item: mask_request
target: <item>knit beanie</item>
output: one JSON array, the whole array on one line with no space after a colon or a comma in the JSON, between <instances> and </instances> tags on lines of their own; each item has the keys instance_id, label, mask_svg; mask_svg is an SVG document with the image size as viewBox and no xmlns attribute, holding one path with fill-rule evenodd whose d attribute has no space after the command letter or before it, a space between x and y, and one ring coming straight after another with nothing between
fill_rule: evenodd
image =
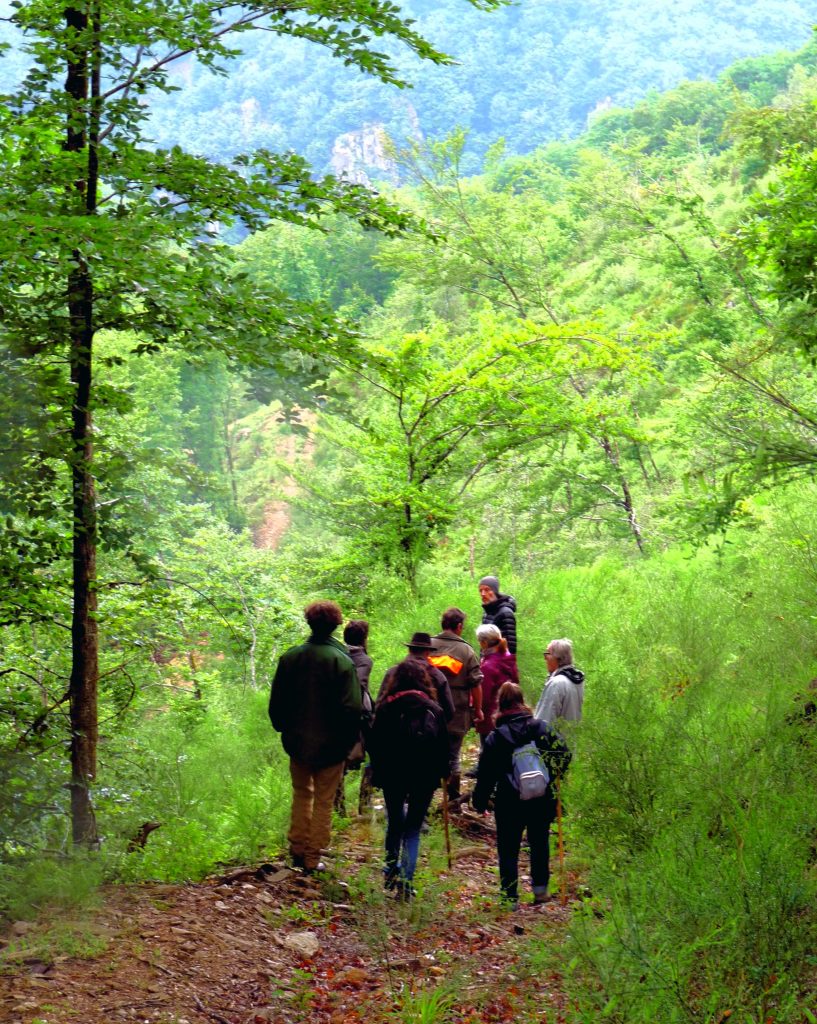
<instances>
[{"instance_id":1,"label":"knit beanie","mask_svg":"<svg viewBox=\"0 0 817 1024\"><path fill-rule=\"evenodd\" d=\"M479 586L485 585L498 595L500 594L499 582L497 577L489 575L482 578L479 582Z\"/></svg>"}]
</instances>

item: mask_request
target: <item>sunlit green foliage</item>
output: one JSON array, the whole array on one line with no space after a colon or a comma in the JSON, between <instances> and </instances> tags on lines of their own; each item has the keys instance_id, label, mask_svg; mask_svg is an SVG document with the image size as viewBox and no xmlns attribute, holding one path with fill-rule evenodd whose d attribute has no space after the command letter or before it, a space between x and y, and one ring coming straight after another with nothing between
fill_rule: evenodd
<instances>
[{"instance_id":1,"label":"sunlit green foliage","mask_svg":"<svg viewBox=\"0 0 817 1024\"><path fill-rule=\"evenodd\" d=\"M10 584L2 589L0 912L30 914L47 902L45 851L56 857L55 904L74 886L84 900L99 877L199 878L217 863L273 856L283 845L288 792L284 757L265 717L266 692L278 653L303 635L300 607L311 597L337 597L346 613L370 619L374 687L416 629L435 631L443 608L455 603L467 611L466 638L481 618L474 580L491 571L517 599L522 687L534 702L543 684L542 650L550 638L569 635L588 677L586 709L565 791L569 852L589 870L567 953L574 1020L621 1021L773 1020L795 1024L811 1013L808 991L814 937L814 725L803 716L805 690L814 673L815 459L817 436L812 341L814 83L806 53L799 67L784 59L737 67L717 84L694 84L598 119L585 137L512 160L495 148L480 178L462 178L464 136L417 148L407 159L416 178L402 198L435 232L386 242L337 218L325 235L291 223L248 237L237 254L243 282L271 296L288 292L314 312L359 319L343 345L292 350L272 366L236 366L227 344L137 356L142 310L129 330L101 332L97 418L105 639L100 661L100 823L105 842L91 861L70 859L62 762L66 724L69 516L54 489L65 462L57 432L66 384L46 353L8 345L1 395L10 437L2 553ZM444 1014L430 996L405 1012ZM140 846L143 825L159 824Z\"/></svg>"}]
</instances>

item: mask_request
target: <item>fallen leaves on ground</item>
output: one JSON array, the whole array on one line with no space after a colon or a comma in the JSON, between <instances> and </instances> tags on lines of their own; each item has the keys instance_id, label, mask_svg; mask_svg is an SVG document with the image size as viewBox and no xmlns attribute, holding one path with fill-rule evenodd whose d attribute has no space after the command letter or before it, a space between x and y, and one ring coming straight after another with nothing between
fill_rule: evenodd
<instances>
[{"instance_id":1,"label":"fallen leaves on ground","mask_svg":"<svg viewBox=\"0 0 817 1024\"><path fill-rule=\"evenodd\" d=\"M466 811L456 816L453 868L426 840L417 901L404 905L383 892L381 870L382 824L358 819L336 837L338 851L326 876L311 879L279 862L236 869L198 884L115 886L105 892L105 906L91 925L105 951L84 959L44 954L44 923L31 928L20 922L6 937L0 987L0 1019L10 1024L108 1024L139 1021L148 1024L301 1024L377 1024L397 1018L473 1024L563 1020L565 1003L559 974L548 954L560 945L570 911L556 900L536 909L529 903L513 914L502 913L497 901L492 832L486 821ZM423 1003L437 998L437 1016L422 1016Z\"/></svg>"}]
</instances>

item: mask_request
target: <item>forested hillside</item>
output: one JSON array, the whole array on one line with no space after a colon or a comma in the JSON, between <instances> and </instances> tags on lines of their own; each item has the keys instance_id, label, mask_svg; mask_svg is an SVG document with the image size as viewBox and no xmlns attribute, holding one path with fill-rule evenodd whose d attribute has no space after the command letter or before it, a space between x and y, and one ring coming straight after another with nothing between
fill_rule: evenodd
<instances>
[{"instance_id":1,"label":"forested hillside","mask_svg":"<svg viewBox=\"0 0 817 1024\"><path fill-rule=\"evenodd\" d=\"M496 10L488 20L480 10L463 11L457 1L408 0L398 6L426 38L457 61L454 66L422 69L415 55L386 41L400 75L414 86L400 91L373 79L365 80L332 56L312 49L309 40L263 33L243 37L241 51L227 78L216 75L192 56L175 64L170 77L174 92L149 96L153 117L150 133L161 146L179 145L221 161L257 147L295 151L325 171L339 137L379 123L400 145L415 137L440 138L459 126L469 129L467 170L474 172L486 150L501 136L512 153L526 153L544 141L580 135L597 111L632 105L651 91L662 92L686 80L714 79L737 60L804 45L817 18L816 0L771 0L710 4L697 0L668 4L622 0L614 4L568 0L528 0ZM392 176L387 156L365 158L364 139L356 137L338 142L336 160L353 159L376 180ZM0 88L8 88L25 65L18 52L5 55L0 70Z\"/></svg>"},{"instance_id":2,"label":"forested hillside","mask_svg":"<svg viewBox=\"0 0 817 1024\"><path fill-rule=\"evenodd\" d=\"M222 159L249 147L292 148L320 168L326 167L337 136L382 122L390 136L401 143L417 135L438 139L459 126L469 130L469 171L478 168L477 159L501 136L512 153L525 153L546 140L577 136L597 109L631 105L652 90L663 91L685 80L712 79L738 59L804 45L817 16L815 0L710 4L697 0L652 6L631 0L615 3L536 0L507 6L486 19L481 12L456 10L456 0L439 3L412 0L399 6L426 37L456 60L456 66L419 72L417 59L395 50L398 69L415 87L397 92L373 80L362 82L327 55L307 54L304 43L257 37L226 83L193 66L180 73L181 91L156 102L157 139L164 144L181 141L198 151ZM376 167L368 170L375 180L388 175Z\"/></svg>"},{"instance_id":3,"label":"forested hillside","mask_svg":"<svg viewBox=\"0 0 817 1024\"><path fill-rule=\"evenodd\" d=\"M0 911L13 930L2 953L11 972L78 950L72 929L27 943L29 921L89 901L101 883L191 880L278 857L284 847L290 794L286 759L266 712L271 677L278 657L304 634L301 608L316 596L370 621L375 686L413 632L437 629L441 610L459 604L468 613L467 638L482 615L475 582L487 572L518 604L522 689L534 703L544 682L543 649L555 637L571 637L588 678L584 716L565 787L570 926L545 950L541 931L517 934L525 966L505 1015L541 1020L541 1007L523 995L544 970L559 979L553 1014L566 1022L602 1017L621 1023L815 1020L815 194L817 192L817 49L742 59L710 81L698 80L631 102L654 84L634 70L716 76L715 36L729 58L804 22L798 6L640 10L653 35L634 54L619 40L634 17L624 9L522 5L497 13L462 3L417 13L453 37L478 40L481 70L502 66L487 55L493 33L537 38L536 14L563 21L540 32L585 54L591 12L607 53L630 54L619 72L602 63L568 99L549 99L547 125L518 105L515 137L456 93L456 69L385 7L353 3L354 33L278 13L289 46L325 47L385 84L409 69L371 52L386 27L391 47L403 44L431 71L411 73L471 127L399 154L401 188L378 196L343 181L315 179L298 157L255 154L237 167L208 161L150 140L194 94L201 72L188 70L194 90L163 96L163 122L145 123L144 95L173 84L188 51L229 68L219 13L168 14L167 23L125 5L105 24L79 19L64 25L61 5L23 4L17 17L36 42L38 68L21 92L0 107ZM474 915L475 928L493 915L496 879L486 871L483 891L439 875L441 826L435 821L418 880L421 912L387 920L428 937L455 912ZM325 902L356 914L384 971L391 971L378 853L363 855L349 880L330 879ZM414 1003L409 989L382 1011L408 1020L505 1020L462 995L448 945ZM220 156L232 135L210 113L185 144ZM313 128L333 89L316 77L313 106L279 86L275 102L296 107ZM14 1005L24 1023L75 1019L47 1001ZM241 88L247 62L211 88L218 101ZM590 109L608 94L620 104L575 135ZM309 1010L294 966L291 1005L279 1019ZM498 113L525 91L492 86ZM669 39L700 22L699 45ZM289 922L320 917L305 899ZM524 89L544 88L515 61ZM380 848L383 824L375 816L371 849ZM157 964L140 931L139 956ZM492 143L478 174L473 153ZM225 245L222 224L245 236Z\"/></svg>"}]
</instances>

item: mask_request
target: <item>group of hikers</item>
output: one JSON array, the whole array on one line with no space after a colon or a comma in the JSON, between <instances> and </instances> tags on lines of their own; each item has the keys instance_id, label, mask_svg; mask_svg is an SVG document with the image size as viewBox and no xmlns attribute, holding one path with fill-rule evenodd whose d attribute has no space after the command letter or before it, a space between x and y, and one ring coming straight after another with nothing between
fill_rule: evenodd
<instances>
[{"instance_id":1,"label":"group of hikers","mask_svg":"<svg viewBox=\"0 0 817 1024\"><path fill-rule=\"evenodd\" d=\"M309 873L325 869L320 857L330 842L332 814L349 768L363 767L359 809L365 808L372 786L382 789L386 813L384 886L405 901L411 899L423 825L437 787L444 786L444 806L469 800L478 813L494 808L501 897L508 909L518 908L518 864L523 834L527 832L534 905L548 901L550 827L556 816L557 786L570 761L570 747L556 727L581 718L585 675L573 665L572 643L566 639L551 640L544 653L549 677L534 711L526 703L518 680L515 599L501 592L497 576L486 576L478 583L484 618L476 630L479 656L463 636L466 614L455 606L442 613L440 633L415 632L407 643L407 657L387 670L375 700L368 687L373 663L367 651L368 622L351 619L343 631L343 644L332 635L344 620L340 607L333 601L313 601L303 612L311 634L305 642L286 651L279 659L271 689L268 713L289 757L293 796L288 840L291 863ZM463 796L461 754L464 738L473 725L481 747L472 793Z\"/></svg>"}]
</instances>

